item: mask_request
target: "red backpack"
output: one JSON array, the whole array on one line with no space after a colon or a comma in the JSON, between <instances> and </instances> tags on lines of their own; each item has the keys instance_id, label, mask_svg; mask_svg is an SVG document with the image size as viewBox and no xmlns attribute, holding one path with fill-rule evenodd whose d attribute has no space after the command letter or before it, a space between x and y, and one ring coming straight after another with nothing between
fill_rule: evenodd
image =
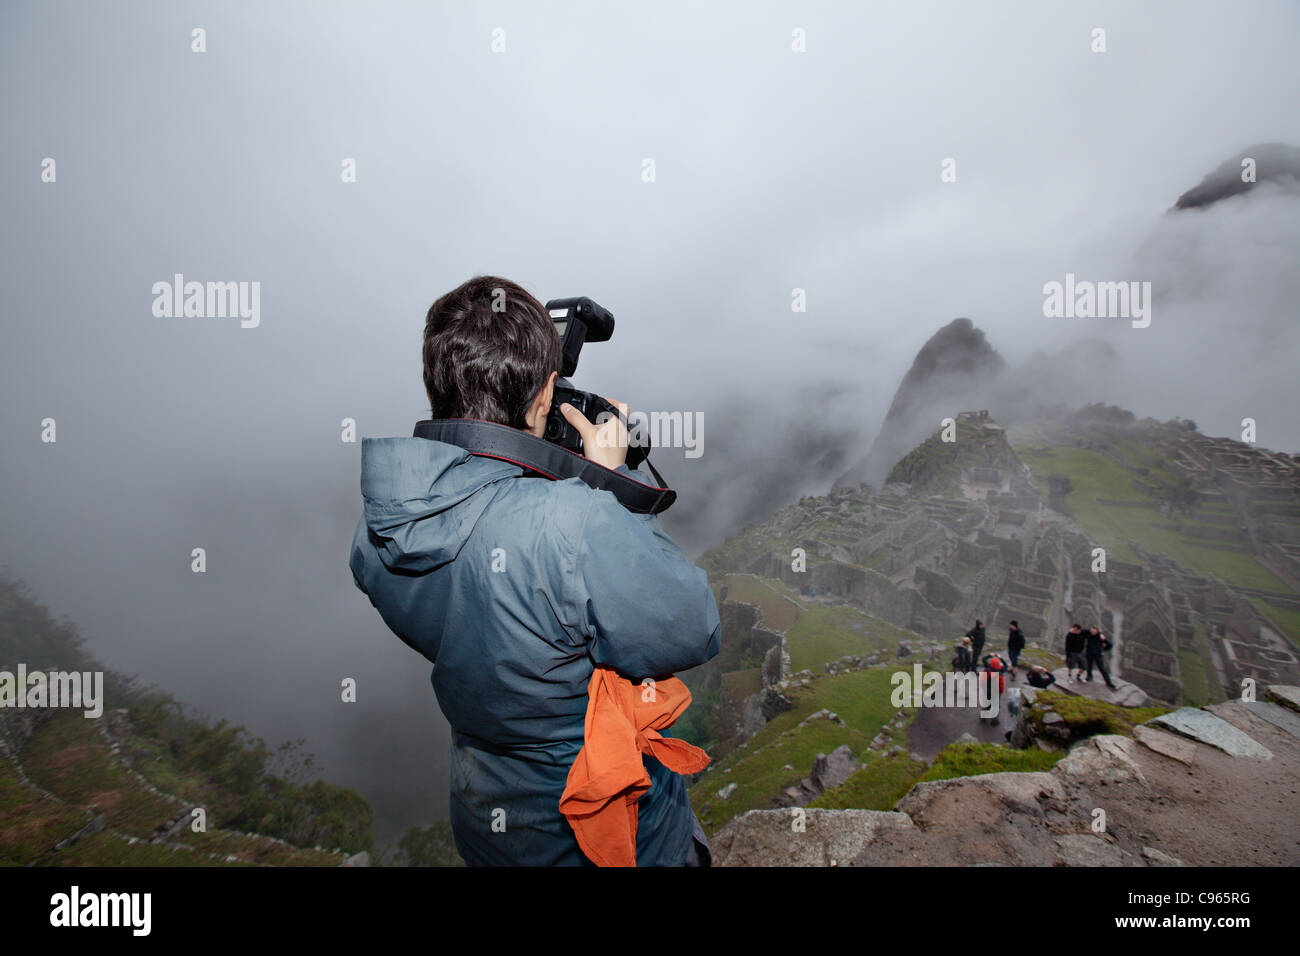
<instances>
[{"instance_id":1,"label":"red backpack","mask_svg":"<svg viewBox=\"0 0 1300 956\"><path fill-rule=\"evenodd\" d=\"M1006 679L1003 664L1000 658L995 656L990 659L986 669L986 673L998 673L999 694L1005 692Z\"/></svg>"}]
</instances>

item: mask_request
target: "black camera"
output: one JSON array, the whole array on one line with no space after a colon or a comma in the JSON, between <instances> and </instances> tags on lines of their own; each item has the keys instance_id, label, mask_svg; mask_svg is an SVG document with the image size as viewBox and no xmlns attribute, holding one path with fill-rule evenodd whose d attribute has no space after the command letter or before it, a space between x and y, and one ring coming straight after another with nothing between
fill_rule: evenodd
<instances>
[{"instance_id":1,"label":"black camera","mask_svg":"<svg viewBox=\"0 0 1300 956\"><path fill-rule=\"evenodd\" d=\"M607 341L612 337L615 321L611 313L587 297L576 297L550 300L545 305L561 338L563 354L562 366L555 384L553 398L547 419L544 439L577 454L584 454L580 434L568 422L560 411L560 404L569 403L594 424L600 424L602 413L619 416L618 409L600 396L575 388L569 378L576 370L580 352L584 343ZM648 437L642 431L624 420L629 432L627 463L629 468L636 468L648 455L650 448Z\"/></svg>"}]
</instances>

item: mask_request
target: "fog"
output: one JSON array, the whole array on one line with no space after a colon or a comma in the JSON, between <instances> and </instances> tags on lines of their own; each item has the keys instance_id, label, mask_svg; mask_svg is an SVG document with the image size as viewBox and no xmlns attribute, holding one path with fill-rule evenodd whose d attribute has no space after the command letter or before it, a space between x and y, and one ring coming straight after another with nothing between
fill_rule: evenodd
<instances>
[{"instance_id":1,"label":"fog","mask_svg":"<svg viewBox=\"0 0 1300 956\"><path fill-rule=\"evenodd\" d=\"M613 340L586 348L574 382L641 408L703 415L703 455L662 448L651 458L682 496L663 523L693 556L802 494L819 493L867 450L919 346L955 316L969 316L1006 360L1053 389L1122 404L1141 415L1193 417L1208 434L1237 434L1241 417L1256 417L1262 445L1300 450L1295 373L1300 200L1271 186L1204 209L1165 214L1177 197L1246 145L1300 141L1300 8L1291 2L1255 3L721 4L161 4L7 3L0 12L4 309L0 562L79 627L100 659L273 741L304 736L330 780L357 786L375 803L381 836L445 814L448 735L421 659L388 632L346 568L359 505L359 444L341 441L343 419L355 419L359 436L405 435L428 411L419 368L423 313L437 296L477 273L508 276L543 299L587 294L618 317ZM1156 294L1151 324L1043 317L1043 285L1071 273L1098 280L1152 280ZM194 281L260 282L260 319L156 317L152 287L179 273ZM1111 368L1076 367L1070 345L1101 338L1121 357ZM358 679L358 703L340 703L341 678ZM207 573L190 572L194 547L207 549ZM43 419L57 422L57 443L41 441ZM806 30L806 53L791 51L793 29ZM1096 27L1106 29L1106 52L1090 50ZM191 51L194 28L205 29L206 52ZM946 158L956 160L956 182L940 180ZM56 181L41 181L44 159L56 160ZM356 182L341 181L344 160L355 160Z\"/></svg>"}]
</instances>

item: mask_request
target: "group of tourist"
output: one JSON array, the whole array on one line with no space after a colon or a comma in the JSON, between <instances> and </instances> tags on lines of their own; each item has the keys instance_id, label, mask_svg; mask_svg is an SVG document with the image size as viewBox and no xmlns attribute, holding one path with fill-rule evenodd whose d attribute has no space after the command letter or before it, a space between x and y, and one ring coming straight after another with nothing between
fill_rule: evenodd
<instances>
[{"instance_id":1,"label":"group of tourist","mask_svg":"<svg viewBox=\"0 0 1300 956\"><path fill-rule=\"evenodd\" d=\"M1018 678L1019 658L1028 642L1016 619L1010 622L1007 643L1008 662L995 655L982 655L988 637L982 621L977 619L974 626L963 637L957 646L953 664L954 669L961 672L986 671L1008 671L1013 681ZM1065 636L1067 680L1072 683L1077 680L1092 682L1094 669L1099 672L1110 690L1116 690L1106 661L1113 642L1094 625L1085 631L1077 622ZM1026 683L1037 688L1048 687L1057 682L1055 675L1045 667L1034 665L1027 668Z\"/></svg>"},{"instance_id":2,"label":"group of tourist","mask_svg":"<svg viewBox=\"0 0 1300 956\"><path fill-rule=\"evenodd\" d=\"M973 628L966 633L957 647L953 665L956 670L964 672L979 670L982 662L984 670L989 670L993 656L983 656L983 649L987 640L986 631L981 620L977 619ZM1014 619L1010 624L1007 648L1009 663L998 657L999 666L992 669L1008 669L1012 677L1016 678L1019 658L1026 644L1026 638Z\"/></svg>"},{"instance_id":3,"label":"group of tourist","mask_svg":"<svg viewBox=\"0 0 1300 956\"><path fill-rule=\"evenodd\" d=\"M1092 682L1094 666L1101 674L1108 688L1112 690L1116 688L1110 676L1106 661L1107 654L1112 645L1108 637L1094 625L1085 632L1077 622L1065 636L1065 647L1067 662L1067 679L1073 683L1076 679Z\"/></svg>"}]
</instances>

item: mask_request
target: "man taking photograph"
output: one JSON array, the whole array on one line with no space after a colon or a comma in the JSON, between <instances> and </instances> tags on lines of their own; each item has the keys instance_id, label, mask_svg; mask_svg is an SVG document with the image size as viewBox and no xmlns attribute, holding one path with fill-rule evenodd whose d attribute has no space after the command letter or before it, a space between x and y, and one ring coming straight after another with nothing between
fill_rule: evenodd
<instances>
[{"instance_id":1,"label":"man taking photograph","mask_svg":"<svg viewBox=\"0 0 1300 956\"><path fill-rule=\"evenodd\" d=\"M719 652L720 619L706 576L662 530L655 515L629 513L609 491L595 490L576 478L557 480L526 476L522 467L428 438L363 439L361 484L364 506L350 555L354 579L396 634L433 663L434 692L452 731L450 816L457 849L469 865L590 866L558 804L570 769L583 746L589 680L598 665L639 684L705 663ZM434 419L478 419L543 437L561 360L561 340L543 304L514 282L491 276L472 279L438 299L427 312L423 346L424 383ZM639 866L708 865L707 843L689 804L683 778L645 754L651 786L637 801L636 862ZM651 481L625 464L629 437L616 417L598 426L567 405L560 410L583 438L586 457L650 485Z\"/></svg>"}]
</instances>

